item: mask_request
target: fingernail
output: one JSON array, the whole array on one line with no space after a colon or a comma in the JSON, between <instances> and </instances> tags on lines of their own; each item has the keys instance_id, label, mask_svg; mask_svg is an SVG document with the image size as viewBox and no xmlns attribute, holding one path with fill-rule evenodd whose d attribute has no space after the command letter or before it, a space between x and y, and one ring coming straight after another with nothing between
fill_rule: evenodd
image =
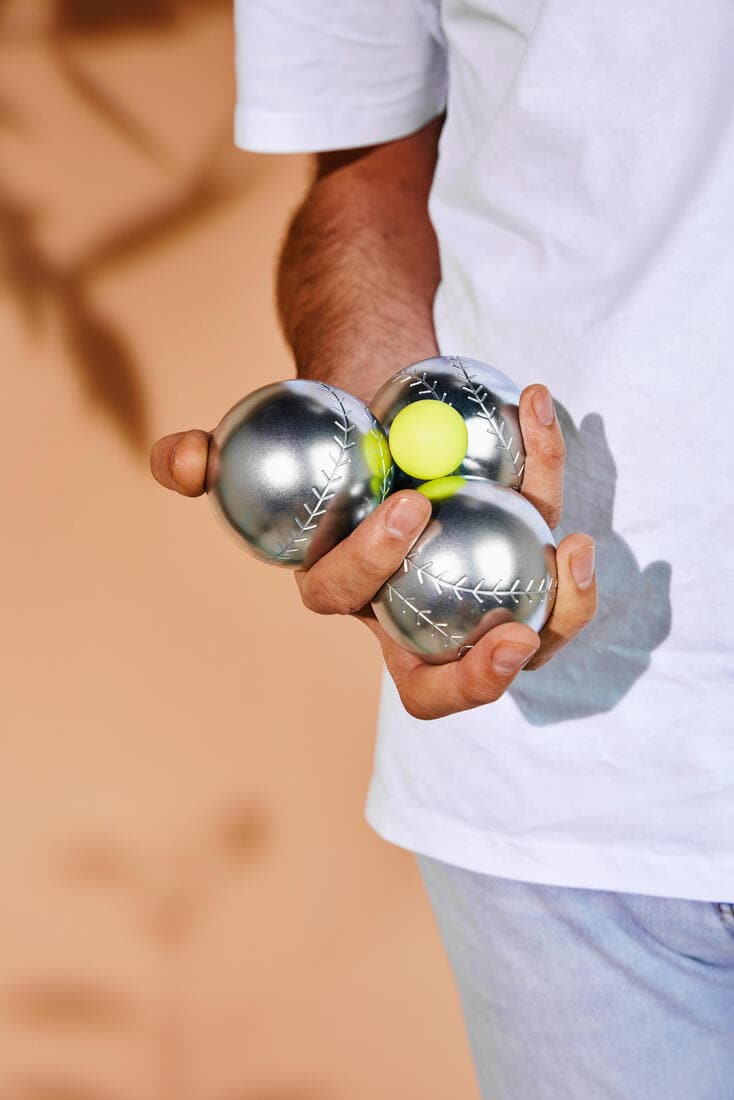
<instances>
[{"instance_id":1,"label":"fingernail","mask_svg":"<svg viewBox=\"0 0 734 1100\"><path fill-rule=\"evenodd\" d=\"M595 546L592 544L574 552L570 556L569 564L572 576L577 586L582 590L587 588L591 585L594 573L595 555Z\"/></svg>"},{"instance_id":2,"label":"fingernail","mask_svg":"<svg viewBox=\"0 0 734 1100\"><path fill-rule=\"evenodd\" d=\"M554 409L551 395L547 389L543 389L535 394L532 401L534 410L537 418L543 425L548 426L552 424L554 417Z\"/></svg>"},{"instance_id":3,"label":"fingernail","mask_svg":"<svg viewBox=\"0 0 734 1100\"><path fill-rule=\"evenodd\" d=\"M176 455L178 448L178 443L176 443L171 453L170 463L170 467L171 473L174 479L177 480L175 463L176 461Z\"/></svg>"},{"instance_id":4,"label":"fingernail","mask_svg":"<svg viewBox=\"0 0 734 1100\"><path fill-rule=\"evenodd\" d=\"M403 538L407 537L423 526L425 519L425 510L420 499L416 500L411 497L402 497L395 501L388 513L386 520L386 531L393 536Z\"/></svg>"},{"instance_id":5,"label":"fingernail","mask_svg":"<svg viewBox=\"0 0 734 1100\"><path fill-rule=\"evenodd\" d=\"M524 665L538 649L512 643L503 643L494 650L492 657L492 664L494 669L499 675L506 676L511 674Z\"/></svg>"}]
</instances>

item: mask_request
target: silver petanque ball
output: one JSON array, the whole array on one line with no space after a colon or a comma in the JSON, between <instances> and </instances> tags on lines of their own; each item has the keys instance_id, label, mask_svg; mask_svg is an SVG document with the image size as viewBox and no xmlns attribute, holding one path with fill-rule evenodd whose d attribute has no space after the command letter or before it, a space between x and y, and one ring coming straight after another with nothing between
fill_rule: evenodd
<instances>
[{"instance_id":1,"label":"silver petanque ball","mask_svg":"<svg viewBox=\"0 0 734 1100\"><path fill-rule=\"evenodd\" d=\"M413 402L433 399L446 402L458 411L466 423L469 443L465 459L454 472L458 475L482 477L515 489L521 488L525 459L525 454L519 422L519 389L507 376L485 363L462 356L453 355L425 359L402 370L380 388L370 403L370 409L388 434L394 419L405 406ZM396 488L414 487L419 483L402 471L396 470Z\"/></svg>"},{"instance_id":2,"label":"silver petanque ball","mask_svg":"<svg viewBox=\"0 0 734 1100\"><path fill-rule=\"evenodd\" d=\"M425 483L420 488L433 502L433 517L401 566L378 592L372 604L377 619L397 643L429 663L444 663L462 656L487 630L509 620L521 621L539 632L549 617L557 590L557 578L554 536L539 512L522 494L484 479L467 479L456 476Z\"/></svg>"},{"instance_id":3,"label":"silver petanque ball","mask_svg":"<svg viewBox=\"0 0 734 1100\"><path fill-rule=\"evenodd\" d=\"M267 385L252 392L227 412L213 433L210 445L206 487L216 515L250 553L268 563L294 568L308 568L346 536L383 501L391 491L394 470L384 432L363 401L334 386L312 380L290 380Z\"/></svg>"}]
</instances>

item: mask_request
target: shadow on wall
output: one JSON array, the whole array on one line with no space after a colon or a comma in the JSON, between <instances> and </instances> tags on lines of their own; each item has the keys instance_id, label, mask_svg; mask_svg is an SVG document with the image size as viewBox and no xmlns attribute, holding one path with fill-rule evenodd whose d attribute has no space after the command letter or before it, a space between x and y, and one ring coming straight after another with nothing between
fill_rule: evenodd
<instances>
[{"instance_id":1,"label":"shadow on wall","mask_svg":"<svg viewBox=\"0 0 734 1100\"><path fill-rule=\"evenodd\" d=\"M0 179L0 280L31 335L42 336L50 316L59 321L68 356L90 405L107 418L136 460L146 460L150 444L145 381L128 337L94 302L95 281L114 264L148 258L243 197L258 178L259 165L232 147L231 102L224 103L191 168L184 172L152 136L146 117L136 115L109 78L102 86L85 65L86 45L134 32L165 35L217 8L229 20L230 0L0 0L0 135L31 145L39 140L24 97L23 81L3 73L2 57L10 55L20 42L43 54L82 111L92 112L130 157L148 158L170 182L165 199L141 205L132 218L117 219L68 263L55 260L38 231L48 210L5 177ZM113 839L81 838L69 849L58 853L52 871L61 885L94 896L115 894L122 900L152 946L159 970L154 1011L126 991L79 975L37 973L0 989L0 1029L14 1028L32 1038L111 1037L149 1032L161 1100L185 1100L191 1091L187 1052L190 1045L182 1005L193 938L219 890L268 852L272 826L262 806L236 806L151 859L147 851L135 852ZM95 1084L89 1076L46 1072L37 1066L11 1081L0 1081L0 1094L14 1100L116 1100L123 1095L113 1084ZM328 1090L311 1091L295 1081L269 1092L240 1092L211 1100L328 1100ZM74 160L63 170L73 178Z\"/></svg>"},{"instance_id":2,"label":"shadow on wall","mask_svg":"<svg viewBox=\"0 0 734 1100\"><path fill-rule=\"evenodd\" d=\"M507 690L529 723L539 725L584 717L613 709L650 666L651 654L670 633L672 618L670 587L672 567L666 560L653 561L641 571L631 547L612 529L616 480L616 470L600 414L588 414L577 429L566 409L558 401L554 402L566 445L563 517L554 533L557 543L568 534L581 530L593 536L596 544L596 567L599 580L599 602L596 618L548 664L515 681Z\"/></svg>"},{"instance_id":3,"label":"shadow on wall","mask_svg":"<svg viewBox=\"0 0 734 1100\"><path fill-rule=\"evenodd\" d=\"M190 1091L187 1053L193 1037L187 1034L184 1009L188 955L198 923L204 918L217 890L267 852L272 828L261 807L237 805L194 837L186 836L157 860L143 857L113 840L82 839L61 854L54 869L62 884L91 892L114 892L128 903L131 918L142 926L159 959L158 991L154 1012L144 1011L122 992L75 980L32 979L2 992L0 999L1 1014L13 1026L33 1033L69 1037L80 1035L103 1037L148 1028L157 1063L157 1095L163 1100L184 1100ZM57 1077L46 1079L30 1077L14 1082L13 1100L118 1100L120 1093ZM329 1100L328 1092L305 1090L301 1084L266 1092L244 1092L218 1097L213 1100Z\"/></svg>"},{"instance_id":4,"label":"shadow on wall","mask_svg":"<svg viewBox=\"0 0 734 1100\"><path fill-rule=\"evenodd\" d=\"M167 164L166 154L149 135L144 118L135 117L123 102L86 72L82 58L84 45L91 37L140 30L167 31L207 9L229 8L229 0L57 0L53 2L0 0L0 46L9 48L20 33L30 34L45 49L81 105L94 111L110 131L134 153L151 158L171 173L171 198L154 209L141 210L136 221L115 226L69 265L59 265L45 253L35 230L45 211L27 204L0 180L0 273L32 333L39 333L49 308L60 320L69 354L87 400L110 420L137 458L147 457L150 444L144 382L127 338L94 305L90 291L95 278L109 265L140 256L146 249L164 247L170 240L218 212L223 205L242 196L253 176L244 154L232 156L231 107L200 155L196 169L185 178L177 165ZM0 131L22 134L27 125L21 97L10 94L0 80Z\"/></svg>"}]
</instances>

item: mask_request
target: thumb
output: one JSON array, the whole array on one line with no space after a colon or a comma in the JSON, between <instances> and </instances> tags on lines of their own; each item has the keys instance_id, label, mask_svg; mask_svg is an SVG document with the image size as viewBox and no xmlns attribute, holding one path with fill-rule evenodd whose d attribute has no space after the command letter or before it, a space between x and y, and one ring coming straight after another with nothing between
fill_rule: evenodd
<instances>
[{"instance_id":1,"label":"thumb","mask_svg":"<svg viewBox=\"0 0 734 1100\"><path fill-rule=\"evenodd\" d=\"M174 490L184 495L194 497L202 494L205 488L209 441L210 437L208 433L200 429L192 429L163 437L153 445L150 457L151 472L157 481L166 488Z\"/></svg>"}]
</instances>

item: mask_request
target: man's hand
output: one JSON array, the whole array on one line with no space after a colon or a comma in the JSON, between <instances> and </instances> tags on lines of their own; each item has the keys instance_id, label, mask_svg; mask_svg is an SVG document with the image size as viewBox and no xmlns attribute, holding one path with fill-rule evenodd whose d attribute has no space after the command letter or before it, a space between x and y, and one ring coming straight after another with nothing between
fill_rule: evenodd
<instances>
[{"instance_id":1,"label":"man's hand","mask_svg":"<svg viewBox=\"0 0 734 1100\"><path fill-rule=\"evenodd\" d=\"M398 646L383 630L369 607L373 596L398 567L430 519L432 505L423 495L408 489L392 495L337 546L307 570L294 573L305 606L319 614L349 614L363 621L379 640L385 661L407 711L420 719L433 719L498 700L523 666L532 670L544 664L592 620L597 610L597 588L593 568L594 543L588 534L576 533L563 538L557 548L558 591L551 614L540 634L525 624L511 622L494 627L460 660L443 665L430 665ZM548 388L535 383L522 391L519 407L526 460L522 492L541 513L552 530L559 522L562 508L565 447ZM204 492L209 436L202 430L190 430L161 438L151 452L151 470L161 485L192 497Z\"/></svg>"}]
</instances>

